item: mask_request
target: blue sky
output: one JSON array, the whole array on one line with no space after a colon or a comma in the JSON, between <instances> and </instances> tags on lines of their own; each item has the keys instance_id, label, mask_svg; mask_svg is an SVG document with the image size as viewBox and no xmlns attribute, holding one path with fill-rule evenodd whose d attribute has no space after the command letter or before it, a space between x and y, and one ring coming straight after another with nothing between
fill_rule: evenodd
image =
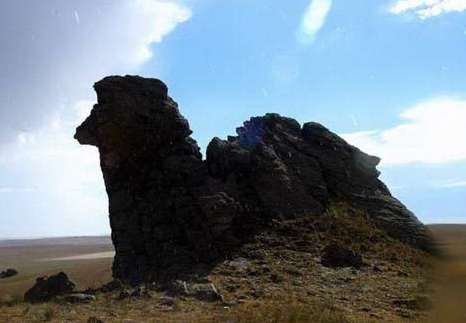
<instances>
[{"instance_id":1,"label":"blue sky","mask_svg":"<svg viewBox=\"0 0 466 323\"><path fill-rule=\"evenodd\" d=\"M301 122L319 121L365 151L382 157L382 178L396 195L426 223L466 222L466 0L339 1L323 0L295 0L283 5L282 1L258 0L215 1L211 0L172 1L152 0L87 0L74 3L55 0L36 2L6 0L0 4L0 39L4 48L0 57L0 237L80 235L108 233L107 202L95 148L78 146L72 139L74 129L87 115L95 99L92 83L108 74L139 74L164 80L183 113L190 121L195 137L203 148L213 136L225 137L250 116L273 112L293 117Z\"/></svg>"}]
</instances>

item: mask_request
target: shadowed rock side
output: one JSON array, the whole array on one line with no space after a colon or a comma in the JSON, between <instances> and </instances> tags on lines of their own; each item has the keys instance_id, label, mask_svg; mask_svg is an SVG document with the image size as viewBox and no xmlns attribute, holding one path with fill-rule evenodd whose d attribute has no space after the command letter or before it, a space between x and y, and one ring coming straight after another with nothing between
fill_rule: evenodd
<instances>
[{"instance_id":1,"label":"shadowed rock side","mask_svg":"<svg viewBox=\"0 0 466 323\"><path fill-rule=\"evenodd\" d=\"M27 291L24 296L24 300L28 302L33 303L44 302L49 301L56 297L71 293L74 291L75 285L68 277L65 273L61 272L57 274L49 277L46 276L37 278L34 286Z\"/></svg>"},{"instance_id":2,"label":"shadowed rock side","mask_svg":"<svg viewBox=\"0 0 466 323\"><path fill-rule=\"evenodd\" d=\"M207 160L203 161L198 145L192 138L188 122L179 112L176 103L168 96L166 85L159 80L130 76L112 76L95 83L98 100L90 115L77 130L75 137L80 143L97 146L100 153L101 166L109 199L109 208L112 237L116 252L113 271L115 277L129 282L155 279L198 263L208 263L226 254L271 221L301 216L319 216L334 201L343 201L366 211L370 218L393 237L425 250L431 249L431 241L426 229L390 192L378 178L379 173L376 169L379 158L365 154L319 124L310 122L302 126L295 120L274 114L252 118L237 130L237 136L222 140L215 137L207 147Z\"/></svg>"}]
</instances>

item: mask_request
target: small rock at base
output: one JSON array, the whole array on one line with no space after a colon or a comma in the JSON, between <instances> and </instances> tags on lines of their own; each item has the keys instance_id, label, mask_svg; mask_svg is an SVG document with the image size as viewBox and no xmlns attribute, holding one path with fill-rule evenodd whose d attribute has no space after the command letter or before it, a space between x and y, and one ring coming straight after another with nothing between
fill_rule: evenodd
<instances>
[{"instance_id":1,"label":"small rock at base","mask_svg":"<svg viewBox=\"0 0 466 323\"><path fill-rule=\"evenodd\" d=\"M175 298L167 296L161 296L159 300L160 304L166 306L171 306L175 305Z\"/></svg>"},{"instance_id":2,"label":"small rock at base","mask_svg":"<svg viewBox=\"0 0 466 323\"><path fill-rule=\"evenodd\" d=\"M57 274L49 277L46 276L37 278L35 285L25 293L24 297L24 301L33 303L40 302L48 301L56 297L68 294L73 292L75 285L68 277L65 273L61 272Z\"/></svg>"},{"instance_id":3,"label":"small rock at base","mask_svg":"<svg viewBox=\"0 0 466 323\"><path fill-rule=\"evenodd\" d=\"M195 284L197 285L190 286L190 294L196 298L202 301L223 301L223 298L217 290L214 284Z\"/></svg>"},{"instance_id":4,"label":"small rock at base","mask_svg":"<svg viewBox=\"0 0 466 323\"><path fill-rule=\"evenodd\" d=\"M363 263L362 256L358 253L346 248L340 246L336 244L330 244L323 249L321 260L321 264L326 267L336 268L337 267L352 267L358 269L362 267Z\"/></svg>"},{"instance_id":5,"label":"small rock at base","mask_svg":"<svg viewBox=\"0 0 466 323\"><path fill-rule=\"evenodd\" d=\"M9 268L4 271L0 272L0 277L1 279L6 278L12 277L17 275L18 273L18 271L14 269L10 268Z\"/></svg>"},{"instance_id":6,"label":"small rock at base","mask_svg":"<svg viewBox=\"0 0 466 323\"><path fill-rule=\"evenodd\" d=\"M115 291L120 290L124 287L123 286L120 280L115 279L115 280L110 281L110 282L103 285L99 290L104 293L111 292Z\"/></svg>"},{"instance_id":7,"label":"small rock at base","mask_svg":"<svg viewBox=\"0 0 466 323\"><path fill-rule=\"evenodd\" d=\"M64 300L70 303L89 303L96 300L96 297L93 295L81 293L77 293L73 294L65 295Z\"/></svg>"}]
</instances>

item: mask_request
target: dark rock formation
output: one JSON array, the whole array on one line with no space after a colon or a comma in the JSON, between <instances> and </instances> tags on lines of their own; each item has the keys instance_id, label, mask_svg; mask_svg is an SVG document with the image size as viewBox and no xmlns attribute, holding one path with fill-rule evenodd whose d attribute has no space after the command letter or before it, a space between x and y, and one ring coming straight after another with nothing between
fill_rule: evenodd
<instances>
[{"instance_id":1,"label":"dark rock formation","mask_svg":"<svg viewBox=\"0 0 466 323\"><path fill-rule=\"evenodd\" d=\"M2 279L12 277L17 275L18 273L18 271L14 269L10 268L9 268L4 271L0 272L0 279Z\"/></svg>"},{"instance_id":2,"label":"dark rock formation","mask_svg":"<svg viewBox=\"0 0 466 323\"><path fill-rule=\"evenodd\" d=\"M321 258L321 262L323 266L334 268L343 267L352 267L358 269L362 267L363 263L362 256L359 254L351 250L341 246L334 244L330 244L324 248Z\"/></svg>"},{"instance_id":3,"label":"dark rock formation","mask_svg":"<svg viewBox=\"0 0 466 323\"><path fill-rule=\"evenodd\" d=\"M335 201L344 202L367 212L368 216L393 237L422 249L430 250L431 240L424 226L395 198L378 178L379 173L376 169L379 158L365 154L319 124L310 122L301 126L297 121L275 114L252 118L237 130L237 136L222 140L215 137L207 147L207 159L203 161L198 145L192 138L188 122L179 112L176 103L168 96L166 85L159 80L130 76L122 77L115 76L106 78L95 84L98 100L91 114L77 130L75 137L80 143L97 146L100 152L101 166L109 199L110 220L116 253L113 269L114 277L129 282L154 279L162 274L176 271L196 263L207 263L227 253L271 221L302 216L319 216Z\"/></svg>"},{"instance_id":4,"label":"dark rock formation","mask_svg":"<svg viewBox=\"0 0 466 323\"><path fill-rule=\"evenodd\" d=\"M44 302L49 301L58 296L62 296L73 292L75 285L68 277L65 273L61 272L57 274L49 277L41 277L37 278L35 285L24 294L24 300L31 303Z\"/></svg>"}]
</instances>

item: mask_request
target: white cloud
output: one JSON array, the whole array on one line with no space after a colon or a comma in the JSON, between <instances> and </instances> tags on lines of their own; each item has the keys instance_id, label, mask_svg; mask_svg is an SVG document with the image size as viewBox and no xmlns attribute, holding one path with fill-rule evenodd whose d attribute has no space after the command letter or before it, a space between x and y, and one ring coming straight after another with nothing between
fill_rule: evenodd
<instances>
[{"instance_id":1,"label":"white cloud","mask_svg":"<svg viewBox=\"0 0 466 323\"><path fill-rule=\"evenodd\" d=\"M92 84L109 73L118 74L134 73L153 55L152 44L160 42L179 25L191 17L191 10L176 1L146 0L95 1L94 0L68 1L42 0L29 2L27 7L17 1L0 1L0 32L2 75L9 75L0 79L0 145L15 138L18 132L27 131L42 126L50 114L59 109L65 110L79 100L93 99ZM13 29L16 37L11 35Z\"/></svg>"},{"instance_id":2,"label":"white cloud","mask_svg":"<svg viewBox=\"0 0 466 323\"><path fill-rule=\"evenodd\" d=\"M142 19L142 24L146 26L148 32L141 38L137 48L135 58L142 61L149 59L152 55L150 48L151 43L160 43L164 36L172 32L177 25L186 21L191 18L191 11L187 8L182 6L175 2L167 1L141 0L136 0L133 5L135 10L139 13L138 19Z\"/></svg>"},{"instance_id":3,"label":"white cloud","mask_svg":"<svg viewBox=\"0 0 466 323\"><path fill-rule=\"evenodd\" d=\"M80 19L78 11L75 10L74 13L75 20L77 24L80 24Z\"/></svg>"},{"instance_id":4,"label":"white cloud","mask_svg":"<svg viewBox=\"0 0 466 323\"><path fill-rule=\"evenodd\" d=\"M415 15L421 19L425 19L441 15L442 14L452 12L462 12L466 10L466 0L400 0L395 3L389 8L389 12L393 14L400 14L411 13Z\"/></svg>"},{"instance_id":5,"label":"white cloud","mask_svg":"<svg viewBox=\"0 0 466 323\"><path fill-rule=\"evenodd\" d=\"M95 147L81 146L73 139L74 130L87 116L95 101L92 84L106 75L137 73L139 68L152 56L152 45L161 41L181 23L191 18L191 11L176 1L154 0L139 0L103 1L85 0L77 2L44 0L30 3L26 8L12 1L0 2L0 40L4 49L0 55L9 77L0 80L0 191L0 204L0 235L14 235L100 234L109 229L107 215L107 199L100 169L98 153ZM12 38L10 32L12 26L16 28L16 36Z\"/></svg>"},{"instance_id":6,"label":"white cloud","mask_svg":"<svg viewBox=\"0 0 466 323\"><path fill-rule=\"evenodd\" d=\"M0 167L5 173L0 177L11 182L7 174L21 174L13 180L22 186L8 186L0 187L0 193L9 193L3 202L4 206L0 214L1 234L11 234L24 231L24 235L85 234L98 234L108 230L107 209L107 201L101 173L99 166L99 158L95 147L83 147L76 144L73 138L73 134L77 115L68 119L62 120L58 125L53 117L48 124L41 128L25 134L19 134L15 142L3 147L0 156ZM22 225L13 228L16 232L6 231L9 225L1 220L6 212L11 212L16 218L23 219ZM28 217L32 215L36 220L40 219L40 225L35 224L29 227L33 222ZM30 214L14 214L14 210L23 210ZM75 108L76 114L80 113L79 109Z\"/></svg>"},{"instance_id":7,"label":"white cloud","mask_svg":"<svg viewBox=\"0 0 466 323\"><path fill-rule=\"evenodd\" d=\"M449 180L451 181L444 182L436 185L437 187L442 188L457 188L466 187L466 180Z\"/></svg>"},{"instance_id":8,"label":"white cloud","mask_svg":"<svg viewBox=\"0 0 466 323\"><path fill-rule=\"evenodd\" d=\"M301 21L301 24L297 34L298 41L304 44L309 44L314 41L316 36L319 31L324 25L329 12L332 6L332 0L311 0L311 1L306 9Z\"/></svg>"},{"instance_id":9,"label":"white cloud","mask_svg":"<svg viewBox=\"0 0 466 323\"><path fill-rule=\"evenodd\" d=\"M376 130L359 132L341 135L350 143L369 153L382 157L382 165L395 165L413 163L445 163L466 160L466 146L463 141L466 136L466 100L450 98L436 98L420 103L404 111L400 117L405 120L399 125L382 131Z\"/></svg>"}]
</instances>

